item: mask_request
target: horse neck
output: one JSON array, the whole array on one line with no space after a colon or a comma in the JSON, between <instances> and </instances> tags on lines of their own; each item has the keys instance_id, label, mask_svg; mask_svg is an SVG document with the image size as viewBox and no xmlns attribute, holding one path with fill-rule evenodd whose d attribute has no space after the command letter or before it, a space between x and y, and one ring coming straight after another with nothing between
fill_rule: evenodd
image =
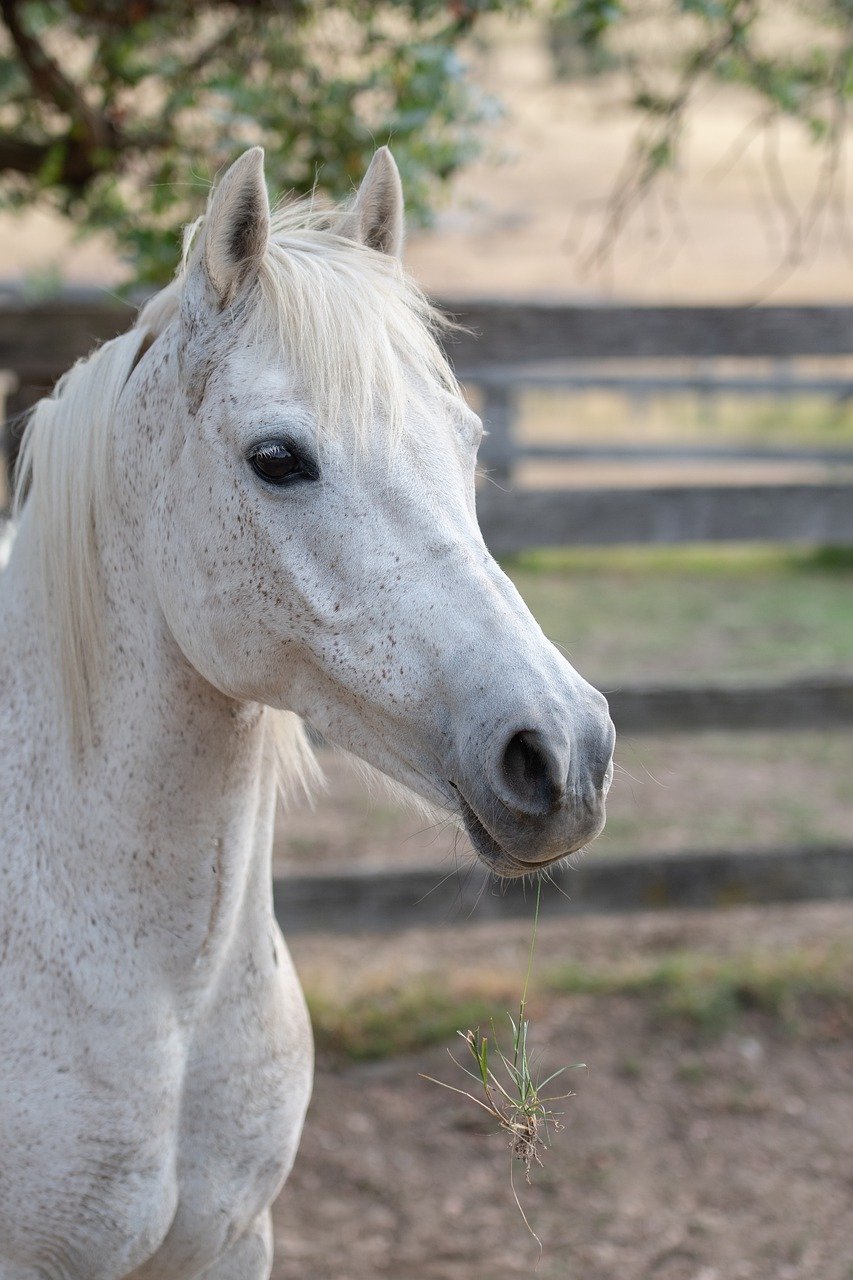
<instances>
[{"instance_id":1,"label":"horse neck","mask_svg":"<svg viewBox=\"0 0 853 1280\"><path fill-rule=\"evenodd\" d=\"M17 685L17 720L22 727L40 725L30 773L38 790L33 807L43 827L43 838L83 898L99 898L108 913L133 914L140 929L164 930L175 938L179 958L196 958L200 928L208 945L214 910L226 911L229 897L242 903L250 879L260 900L268 900L275 787L263 707L231 701L208 684L187 662L169 633L144 572L138 538L117 505L98 519L103 610L101 619L102 659L92 693L93 737L78 757L67 743L67 720L52 669L54 653L41 620L31 572L38 559L27 554L34 532L25 515L5 578L0 633L5 678Z\"/></svg>"}]
</instances>

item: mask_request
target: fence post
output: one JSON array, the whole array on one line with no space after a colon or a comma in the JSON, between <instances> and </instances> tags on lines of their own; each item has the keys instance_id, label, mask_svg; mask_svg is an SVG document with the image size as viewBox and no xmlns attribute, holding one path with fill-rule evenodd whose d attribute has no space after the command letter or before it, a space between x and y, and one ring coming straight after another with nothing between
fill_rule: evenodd
<instances>
[{"instance_id":1,"label":"fence post","mask_svg":"<svg viewBox=\"0 0 853 1280\"><path fill-rule=\"evenodd\" d=\"M0 370L0 516L5 517L9 512L11 505L12 483L12 468L9 463L11 430L9 420L16 411L15 402L19 384L16 374L10 370Z\"/></svg>"},{"instance_id":2,"label":"fence post","mask_svg":"<svg viewBox=\"0 0 853 1280\"><path fill-rule=\"evenodd\" d=\"M26 422L26 412L40 399L48 393L49 387L42 385L38 386L22 380L11 374L11 380L6 389L4 412L2 416L2 435L0 439L0 462L7 487L7 500L14 486L14 478L20 444Z\"/></svg>"},{"instance_id":3,"label":"fence post","mask_svg":"<svg viewBox=\"0 0 853 1280\"><path fill-rule=\"evenodd\" d=\"M513 429L516 412L515 391L507 384L486 381L482 385L482 417L487 434L481 449L480 458L491 477L499 481L510 480L517 451L513 437Z\"/></svg>"}]
</instances>

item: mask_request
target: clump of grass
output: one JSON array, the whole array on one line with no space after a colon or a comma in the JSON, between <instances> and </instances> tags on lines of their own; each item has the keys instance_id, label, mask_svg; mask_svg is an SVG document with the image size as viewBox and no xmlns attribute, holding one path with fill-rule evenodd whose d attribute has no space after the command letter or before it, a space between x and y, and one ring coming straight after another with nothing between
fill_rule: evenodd
<instances>
[{"instance_id":1,"label":"clump of grass","mask_svg":"<svg viewBox=\"0 0 853 1280\"><path fill-rule=\"evenodd\" d=\"M542 1243L526 1216L516 1190L513 1173L516 1161L523 1165L526 1183L530 1184L534 1164L542 1165L541 1151L550 1145L551 1134L562 1129L561 1114L553 1110L553 1105L573 1095L546 1096L544 1090L568 1068L561 1067L543 1079L535 1056L529 1046L530 1020L527 1014L527 1002L535 949L541 894L541 879L537 884L533 927L526 974L517 1016L507 1015L512 1033L512 1049L506 1054L501 1047L494 1022L491 1022L491 1039L478 1028L456 1031L466 1046L470 1058L467 1066L449 1050L451 1061L478 1086L476 1093L430 1076L424 1078L467 1099L489 1115L499 1131L507 1136L510 1150L510 1183L514 1199L525 1225L542 1252Z\"/></svg>"},{"instance_id":2,"label":"clump of grass","mask_svg":"<svg viewBox=\"0 0 853 1280\"><path fill-rule=\"evenodd\" d=\"M529 1020L521 1016L516 1020L509 1016L512 1033L512 1054L502 1052L492 1023L492 1049L488 1037L478 1029L456 1032L464 1040L475 1065L475 1070L468 1069L451 1054L456 1065L480 1086L482 1097L430 1077L424 1077L469 1099L486 1111L508 1136L512 1157L524 1166L526 1183L530 1184L533 1164L542 1164L540 1149L549 1145L550 1130L559 1131L562 1127L557 1113L549 1105L560 1099L544 1097L543 1089L567 1068L561 1068L543 1080L538 1078L527 1047Z\"/></svg>"}]
</instances>

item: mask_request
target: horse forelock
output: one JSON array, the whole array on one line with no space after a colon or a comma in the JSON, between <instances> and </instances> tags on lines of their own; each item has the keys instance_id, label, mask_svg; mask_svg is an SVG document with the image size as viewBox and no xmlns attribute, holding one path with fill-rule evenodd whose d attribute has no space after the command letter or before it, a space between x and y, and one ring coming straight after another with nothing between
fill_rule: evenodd
<instances>
[{"instance_id":1,"label":"horse forelock","mask_svg":"<svg viewBox=\"0 0 853 1280\"><path fill-rule=\"evenodd\" d=\"M381 428L384 443L393 444L407 423L413 388L438 389L459 395L459 385L439 342L439 334L453 327L403 271L399 260L338 234L346 210L319 207L310 198L285 203L273 213L271 234L255 285L240 307L227 309L219 323L240 329L235 338L268 349L271 361L282 357L310 404L320 437L345 438L355 450ZM186 229L182 264L174 281L145 305L136 324L158 335L179 315L190 275L197 267L204 235L203 217Z\"/></svg>"}]
</instances>

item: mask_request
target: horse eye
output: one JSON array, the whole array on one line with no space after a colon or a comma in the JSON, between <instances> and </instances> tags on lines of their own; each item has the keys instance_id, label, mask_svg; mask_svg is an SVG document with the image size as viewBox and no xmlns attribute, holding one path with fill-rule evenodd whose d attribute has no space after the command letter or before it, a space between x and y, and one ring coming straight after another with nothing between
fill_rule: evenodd
<instances>
[{"instance_id":1,"label":"horse eye","mask_svg":"<svg viewBox=\"0 0 853 1280\"><path fill-rule=\"evenodd\" d=\"M316 464L289 445L281 441L273 441L256 446L249 454L248 459L256 474L269 483L282 485L296 478L318 479L318 473Z\"/></svg>"}]
</instances>

